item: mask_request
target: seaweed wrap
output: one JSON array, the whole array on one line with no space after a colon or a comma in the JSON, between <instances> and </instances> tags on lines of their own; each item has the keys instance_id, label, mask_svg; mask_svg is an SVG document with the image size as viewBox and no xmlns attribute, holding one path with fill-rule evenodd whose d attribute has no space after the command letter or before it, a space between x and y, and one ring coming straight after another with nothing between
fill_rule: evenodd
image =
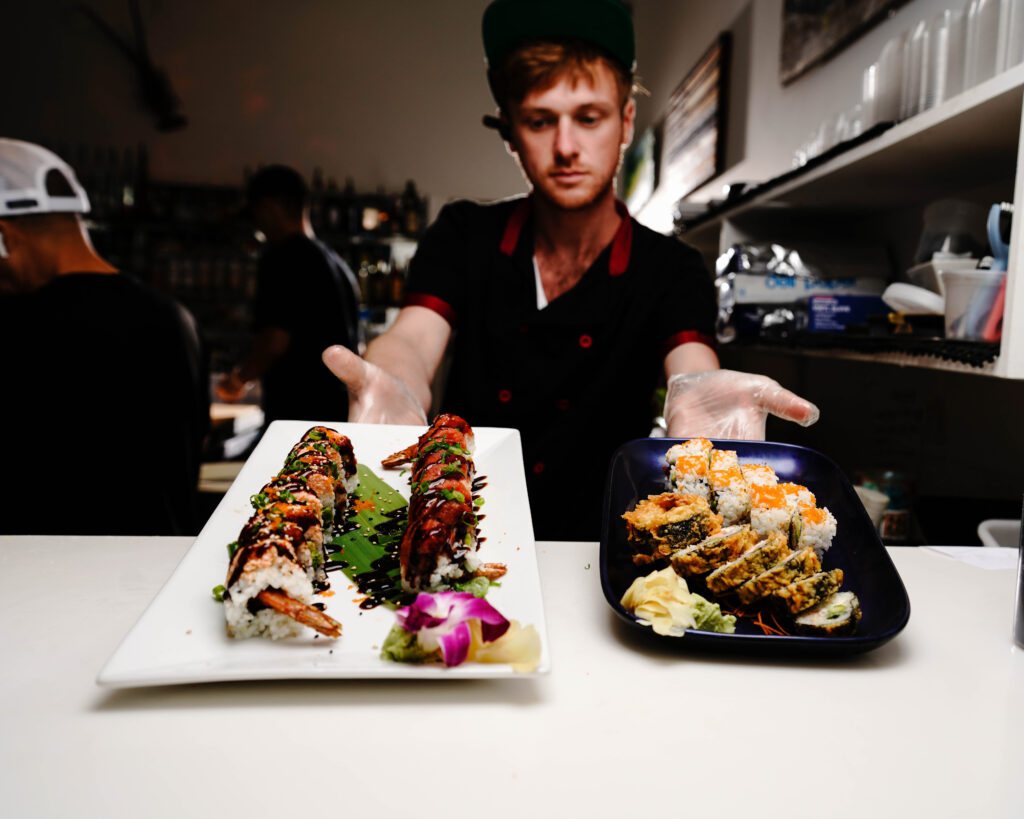
<instances>
[{"instance_id":1,"label":"seaweed wrap","mask_svg":"<svg viewBox=\"0 0 1024 819\"><path fill-rule=\"evenodd\" d=\"M736 591L741 604L750 605L764 598L773 592L801 578L809 576L821 571L821 563L814 550L810 548L791 553L783 560L740 586Z\"/></svg>"},{"instance_id":2,"label":"seaweed wrap","mask_svg":"<svg viewBox=\"0 0 1024 819\"><path fill-rule=\"evenodd\" d=\"M837 568L827 572L818 572L808 577L797 580L772 593L771 599L787 613L794 615L820 603L839 589L843 579L843 571Z\"/></svg>"},{"instance_id":3,"label":"seaweed wrap","mask_svg":"<svg viewBox=\"0 0 1024 819\"><path fill-rule=\"evenodd\" d=\"M670 561L677 574L685 577L703 574L724 565L749 549L756 541L756 536L748 526L731 526L709 536L700 542L671 554Z\"/></svg>"},{"instance_id":4,"label":"seaweed wrap","mask_svg":"<svg viewBox=\"0 0 1024 819\"><path fill-rule=\"evenodd\" d=\"M737 558L713 571L706 579L707 589L716 594L724 594L745 583L774 565L790 553L785 536L778 533L773 533ZM756 537L748 525L746 529Z\"/></svg>"}]
</instances>

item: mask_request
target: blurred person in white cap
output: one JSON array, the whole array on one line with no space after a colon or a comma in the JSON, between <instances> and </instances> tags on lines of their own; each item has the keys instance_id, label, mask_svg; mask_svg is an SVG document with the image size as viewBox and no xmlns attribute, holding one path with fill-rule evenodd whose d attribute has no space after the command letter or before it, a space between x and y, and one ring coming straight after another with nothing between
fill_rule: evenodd
<instances>
[{"instance_id":1,"label":"blurred person in white cap","mask_svg":"<svg viewBox=\"0 0 1024 819\"><path fill-rule=\"evenodd\" d=\"M667 423L670 436L763 437L766 413L807 424L817 419L817 408L763 376L720 370L715 350L715 294L710 276L696 250L639 224L615 196L615 176L635 125L635 46L631 14L619 0L494 0L484 11L482 30L488 80L499 111L483 121L497 130L528 181L530 195L485 205L464 201L446 205L420 242L410 268L404 306L391 330L370 343L364 360L337 346L324 351L324 362L349 388L351 421L424 424L433 380L450 342L452 363L440 409L462 415L472 424L520 429L535 533L543 540L598 539L604 476L614 449L629 439L647 435L653 425L651 400L660 376L668 377Z\"/></svg>"},{"instance_id":2,"label":"blurred person in white cap","mask_svg":"<svg viewBox=\"0 0 1024 819\"><path fill-rule=\"evenodd\" d=\"M209 418L205 360L194 320L180 305L114 268L95 251L81 216L89 211L88 197L71 168L50 150L24 141L0 138L0 343L5 351L2 368L6 387L4 422L0 427L0 495L6 499L0 534L66 534L183 535L197 532L196 495L202 444Z\"/></svg>"}]
</instances>

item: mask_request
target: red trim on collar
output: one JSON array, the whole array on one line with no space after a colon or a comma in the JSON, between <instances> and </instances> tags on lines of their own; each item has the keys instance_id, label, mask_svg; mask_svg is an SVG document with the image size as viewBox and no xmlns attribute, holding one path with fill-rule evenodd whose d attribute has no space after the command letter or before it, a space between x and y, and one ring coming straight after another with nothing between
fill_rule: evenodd
<instances>
[{"instance_id":1,"label":"red trim on collar","mask_svg":"<svg viewBox=\"0 0 1024 819\"><path fill-rule=\"evenodd\" d=\"M626 205L620 200L615 200L615 208L622 220L613 239L609 261L609 274L613 276L621 275L627 268L630 260L633 234L632 221ZM517 246L524 226L532 210L532 196L527 196L520 201L509 217L499 246L500 252L509 257L513 255Z\"/></svg>"},{"instance_id":2,"label":"red trim on collar","mask_svg":"<svg viewBox=\"0 0 1024 819\"><path fill-rule=\"evenodd\" d=\"M453 328L457 326L457 315L454 309L446 302L441 299L429 294L413 293L408 293L403 300L403 307L410 306L420 306L431 310L439 315L449 323Z\"/></svg>"},{"instance_id":3,"label":"red trim on collar","mask_svg":"<svg viewBox=\"0 0 1024 819\"><path fill-rule=\"evenodd\" d=\"M667 356L673 349L685 343L698 342L714 350L717 346L715 338L700 331L686 330L675 334L664 341L661 346L661 357Z\"/></svg>"},{"instance_id":4,"label":"red trim on collar","mask_svg":"<svg viewBox=\"0 0 1024 819\"><path fill-rule=\"evenodd\" d=\"M615 200L615 208L621 218L620 225L613 240L609 262L609 275L618 276L625 272L628 266L630 258L633 234L632 223L627 207L621 200Z\"/></svg>"},{"instance_id":5,"label":"red trim on collar","mask_svg":"<svg viewBox=\"0 0 1024 819\"><path fill-rule=\"evenodd\" d=\"M528 196L521 200L509 217L499 248L502 253L509 257L513 255L519 240L524 225L532 209L532 198Z\"/></svg>"}]
</instances>

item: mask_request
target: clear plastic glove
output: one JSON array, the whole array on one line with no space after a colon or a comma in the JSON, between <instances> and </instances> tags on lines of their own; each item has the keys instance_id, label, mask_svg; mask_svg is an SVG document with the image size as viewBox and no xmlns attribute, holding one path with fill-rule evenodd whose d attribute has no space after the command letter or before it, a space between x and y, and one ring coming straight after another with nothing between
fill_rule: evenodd
<instances>
[{"instance_id":1,"label":"clear plastic glove","mask_svg":"<svg viewBox=\"0 0 1024 819\"><path fill-rule=\"evenodd\" d=\"M809 427L818 420L820 413L816 406L782 387L775 380L760 375L728 370L711 370L702 372L672 375L668 381L664 413L669 437L689 438L702 436L708 438L764 440L766 420L768 413Z\"/></svg>"},{"instance_id":2,"label":"clear plastic glove","mask_svg":"<svg viewBox=\"0 0 1024 819\"><path fill-rule=\"evenodd\" d=\"M349 421L359 423L374 423L426 425L427 421L423 407L402 381L342 346L336 345L326 349L322 355L322 360L331 372L345 384L349 394Z\"/></svg>"}]
</instances>

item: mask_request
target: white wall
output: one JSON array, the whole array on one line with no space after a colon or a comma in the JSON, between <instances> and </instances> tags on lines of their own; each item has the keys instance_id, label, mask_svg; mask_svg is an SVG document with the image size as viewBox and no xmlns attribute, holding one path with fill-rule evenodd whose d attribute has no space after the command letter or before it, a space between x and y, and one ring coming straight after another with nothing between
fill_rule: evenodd
<instances>
[{"instance_id":1,"label":"white wall","mask_svg":"<svg viewBox=\"0 0 1024 819\"><path fill-rule=\"evenodd\" d=\"M244 167L272 161L292 163L308 175L316 165L340 181L351 175L360 190L399 189L409 177L430 196L433 210L453 196L492 198L523 191L526 185L495 133L481 126L481 116L494 109L485 78L480 19L486 0L210 0L141 0L154 62L168 69L191 123L181 133L159 134L137 100L138 86L130 65L67 0L21 0L6 6L3 24L5 65L22 67L15 83L8 72L0 112L0 134L53 142L128 147L144 141L150 148L152 174L161 179L238 184ZM88 4L131 40L128 0L87 0Z\"/></svg>"},{"instance_id":2,"label":"white wall","mask_svg":"<svg viewBox=\"0 0 1024 819\"><path fill-rule=\"evenodd\" d=\"M3 24L5 65L9 67L0 108L0 133L52 143L129 147L145 141L150 150L153 175L168 180L238 183L244 167L272 161L289 162L308 174L316 165L340 181L351 175L360 190L397 189L410 177L431 197L432 210L453 197L498 198L525 190L525 184L497 136L479 123L493 107L484 76L479 20L488 0L180 0L140 0L154 62L168 69L191 122L183 132L160 135L139 103L137 80L128 63L67 0L22 0L7 4ZM765 180L789 168L793 152L822 118L858 101L862 69L874 60L886 39L957 0L914 0L832 60L783 89L778 79L782 0L634 0L640 73L652 96L640 99L640 126L658 120L673 89L722 30L735 30L728 172L693 195L699 200L718 195L724 182ZM85 0L117 29L132 38L127 0ZM657 229L668 230L677 192L662 190L642 217Z\"/></svg>"},{"instance_id":3,"label":"white wall","mask_svg":"<svg viewBox=\"0 0 1024 819\"><path fill-rule=\"evenodd\" d=\"M729 167L723 174L687 197L699 202L719 196L725 183L764 181L791 169L794 151L807 140L822 119L843 112L860 101L863 70L874 62L886 41L947 8L963 8L965 0L912 0L823 65L817 66L784 88L779 80L779 65L783 0L634 0L639 55L638 69L652 97L640 106L640 128L661 118L670 94L722 31L733 31L733 57L726 160ZM640 218L658 230L671 230L671 209L681 192L660 189Z\"/></svg>"}]
</instances>

